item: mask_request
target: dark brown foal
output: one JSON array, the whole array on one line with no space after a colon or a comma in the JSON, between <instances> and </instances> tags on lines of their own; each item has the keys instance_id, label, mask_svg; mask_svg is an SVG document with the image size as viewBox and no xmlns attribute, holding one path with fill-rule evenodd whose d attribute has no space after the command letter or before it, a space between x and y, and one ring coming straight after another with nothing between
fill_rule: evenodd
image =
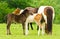
<instances>
[{"instance_id":1,"label":"dark brown foal","mask_svg":"<svg viewBox=\"0 0 60 39\"><path fill-rule=\"evenodd\" d=\"M23 29L23 34L25 34L25 22L27 17L33 13L29 12L29 11L30 10L26 9L22 12L23 13L19 15L9 14L7 16L7 36L9 34L10 35L11 34L10 30L10 26L13 20L14 21L18 23L22 23Z\"/></svg>"}]
</instances>

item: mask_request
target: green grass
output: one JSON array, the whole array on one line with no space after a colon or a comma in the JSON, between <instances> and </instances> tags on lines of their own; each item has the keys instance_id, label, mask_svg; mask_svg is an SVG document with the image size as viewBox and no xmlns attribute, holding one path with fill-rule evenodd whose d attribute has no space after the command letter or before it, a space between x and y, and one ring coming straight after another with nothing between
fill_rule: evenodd
<instances>
[{"instance_id":1,"label":"green grass","mask_svg":"<svg viewBox=\"0 0 60 39\"><path fill-rule=\"evenodd\" d=\"M30 27L29 34L27 36L23 35L22 25L20 24L12 24L11 27L11 31L12 35L6 35L6 24L2 23L4 24L0 24L0 39L60 39L60 24L53 24L53 31L52 35L45 35L47 34L38 36L37 34L37 30L35 29L37 29L36 24L33 24L34 30L30 30L32 29Z\"/></svg>"}]
</instances>

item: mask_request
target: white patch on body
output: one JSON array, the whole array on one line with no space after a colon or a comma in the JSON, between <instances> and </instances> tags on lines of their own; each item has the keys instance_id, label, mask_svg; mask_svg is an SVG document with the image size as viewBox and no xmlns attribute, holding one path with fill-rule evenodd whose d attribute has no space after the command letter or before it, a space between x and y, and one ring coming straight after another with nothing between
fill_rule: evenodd
<instances>
[{"instance_id":1,"label":"white patch on body","mask_svg":"<svg viewBox=\"0 0 60 39\"><path fill-rule=\"evenodd\" d=\"M38 14L32 14L34 15L29 15L27 19L28 23L34 22L34 17Z\"/></svg>"},{"instance_id":2,"label":"white patch on body","mask_svg":"<svg viewBox=\"0 0 60 39\"><path fill-rule=\"evenodd\" d=\"M19 15L25 10L20 10L20 13L17 15Z\"/></svg>"},{"instance_id":3,"label":"white patch on body","mask_svg":"<svg viewBox=\"0 0 60 39\"><path fill-rule=\"evenodd\" d=\"M41 6L40 8L39 6L38 13L42 14L44 18L46 23L47 23L47 17L48 16L44 15L44 9L48 6Z\"/></svg>"},{"instance_id":4,"label":"white patch on body","mask_svg":"<svg viewBox=\"0 0 60 39\"><path fill-rule=\"evenodd\" d=\"M20 13L21 13L25 10L21 10Z\"/></svg>"}]
</instances>

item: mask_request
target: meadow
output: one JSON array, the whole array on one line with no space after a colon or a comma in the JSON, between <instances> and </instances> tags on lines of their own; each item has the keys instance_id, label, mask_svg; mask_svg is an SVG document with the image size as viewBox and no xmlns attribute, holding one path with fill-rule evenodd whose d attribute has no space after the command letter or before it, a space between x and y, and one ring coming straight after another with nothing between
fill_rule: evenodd
<instances>
[{"instance_id":1,"label":"meadow","mask_svg":"<svg viewBox=\"0 0 60 39\"><path fill-rule=\"evenodd\" d=\"M38 25L34 24L33 25L34 30L31 30L31 27L28 28L30 28L29 30L29 34L27 36L23 35L22 25L20 24L11 24L11 33L13 34L9 35L6 35L6 24L4 23L0 23L0 39L60 39L60 24L53 24L53 27L52 32L53 30L52 35L46 35L48 34L42 35L40 33L40 36L37 35L37 27L36 26Z\"/></svg>"},{"instance_id":2,"label":"meadow","mask_svg":"<svg viewBox=\"0 0 60 39\"><path fill-rule=\"evenodd\" d=\"M60 10L60 0L0 0L0 39L60 39L60 12L59 14ZM12 35L6 35L6 27L5 20L7 20L3 18L9 13L13 12L17 7L21 9L25 9L27 7L32 7L39 8L41 6L45 6L43 5L48 6L53 6L55 10L55 19L54 23L56 24L53 24L52 33L52 35L46 35L48 34L38 36L37 31L37 27L36 26L38 25L34 24L33 25L34 31L33 29L32 31L30 26L29 33L27 36L23 35L22 25L20 24L11 24L11 31Z\"/></svg>"}]
</instances>

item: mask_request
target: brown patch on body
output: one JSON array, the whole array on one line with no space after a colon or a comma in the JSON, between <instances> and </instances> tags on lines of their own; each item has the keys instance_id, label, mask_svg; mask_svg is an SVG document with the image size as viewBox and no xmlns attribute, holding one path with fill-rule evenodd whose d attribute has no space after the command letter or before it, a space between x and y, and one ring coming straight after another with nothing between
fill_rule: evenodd
<instances>
[{"instance_id":1,"label":"brown patch on body","mask_svg":"<svg viewBox=\"0 0 60 39\"><path fill-rule=\"evenodd\" d=\"M42 18L41 14L37 14L34 19L38 21L39 20Z\"/></svg>"},{"instance_id":2,"label":"brown patch on body","mask_svg":"<svg viewBox=\"0 0 60 39\"><path fill-rule=\"evenodd\" d=\"M42 27L41 22L40 22L42 18L42 14L37 14L34 19L36 22L40 27L41 29Z\"/></svg>"},{"instance_id":3,"label":"brown patch on body","mask_svg":"<svg viewBox=\"0 0 60 39\"><path fill-rule=\"evenodd\" d=\"M14 13L12 14L18 15L20 13L20 9L18 8L12 12Z\"/></svg>"}]
</instances>

